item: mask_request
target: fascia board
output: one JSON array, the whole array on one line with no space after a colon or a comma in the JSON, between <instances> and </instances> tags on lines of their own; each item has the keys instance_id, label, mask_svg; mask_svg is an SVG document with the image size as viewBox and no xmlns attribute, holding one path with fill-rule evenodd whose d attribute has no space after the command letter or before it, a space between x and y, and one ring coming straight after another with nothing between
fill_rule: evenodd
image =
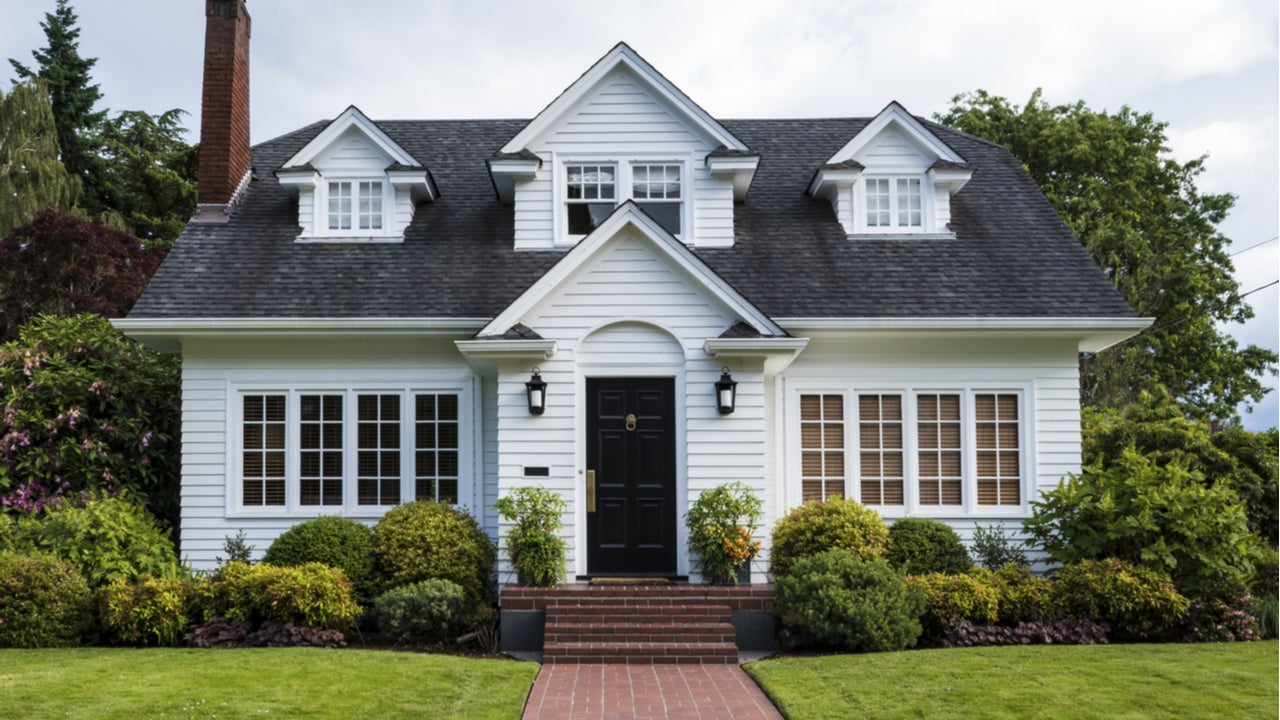
<instances>
[{"instance_id":1,"label":"fascia board","mask_svg":"<svg viewBox=\"0 0 1280 720\"><path fill-rule=\"evenodd\" d=\"M883 337L890 335L935 336L1010 337L1018 336L1075 339L1080 352L1096 353L1135 336L1151 325L1155 318L1038 318L1034 317L1008 318L963 317L959 318L778 318L777 323L790 332L825 333L852 336L862 335Z\"/></svg>"}]
</instances>

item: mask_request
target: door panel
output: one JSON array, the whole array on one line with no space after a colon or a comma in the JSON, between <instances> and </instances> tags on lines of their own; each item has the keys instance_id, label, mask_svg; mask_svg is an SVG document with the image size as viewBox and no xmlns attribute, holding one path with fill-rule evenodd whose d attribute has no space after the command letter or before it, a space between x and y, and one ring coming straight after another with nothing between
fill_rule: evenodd
<instances>
[{"instance_id":1,"label":"door panel","mask_svg":"<svg viewBox=\"0 0 1280 720\"><path fill-rule=\"evenodd\" d=\"M674 575L677 570L676 541L674 379L629 378L619 379L587 379L587 468L596 470L597 511L587 513L587 562L589 575Z\"/></svg>"}]
</instances>

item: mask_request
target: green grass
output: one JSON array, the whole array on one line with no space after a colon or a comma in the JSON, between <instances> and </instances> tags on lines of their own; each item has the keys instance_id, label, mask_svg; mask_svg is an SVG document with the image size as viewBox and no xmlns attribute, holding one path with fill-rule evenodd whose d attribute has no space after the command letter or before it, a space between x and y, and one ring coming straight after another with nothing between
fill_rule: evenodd
<instances>
[{"instance_id":1,"label":"green grass","mask_svg":"<svg viewBox=\"0 0 1280 720\"><path fill-rule=\"evenodd\" d=\"M790 720L853 718L1277 718L1278 689L1277 674L1280 670L1276 641L1255 643L1081 646L1048 646L926 650L894 653L783 658L752 663L745 668Z\"/></svg>"},{"instance_id":2,"label":"green grass","mask_svg":"<svg viewBox=\"0 0 1280 720\"><path fill-rule=\"evenodd\" d=\"M0 718L233 718L256 717L301 718L394 718L401 717L518 719L538 668L534 663L383 651L302 649L241 649L237 650L88 648L65 650L0 650Z\"/></svg>"}]
</instances>

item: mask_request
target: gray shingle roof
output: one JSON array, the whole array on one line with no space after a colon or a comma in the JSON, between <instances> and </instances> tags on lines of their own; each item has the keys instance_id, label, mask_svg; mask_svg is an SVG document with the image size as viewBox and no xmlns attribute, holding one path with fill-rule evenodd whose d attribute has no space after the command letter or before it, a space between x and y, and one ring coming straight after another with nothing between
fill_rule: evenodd
<instances>
[{"instance_id":1,"label":"gray shingle roof","mask_svg":"<svg viewBox=\"0 0 1280 720\"><path fill-rule=\"evenodd\" d=\"M815 171L869 121L862 119L721 121L725 127L762 157L746 202L735 206L735 247L700 250L696 254L754 304L772 317L946 318L959 317L1133 318L1131 311L1008 151L988 142L929 123L930 129L968 161L974 177L951 201L953 239L848 238L828 202L804 194ZM563 256L557 252L514 252L512 207L499 204L484 162L527 123L521 120L381 121L379 127L429 169L442 195L433 203L420 205L402 244L297 243L297 202L276 182L273 172L326 125L320 122L257 146L252 154L257 176L227 224L188 226L130 314L133 319L312 317L494 317Z\"/></svg>"}]
</instances>

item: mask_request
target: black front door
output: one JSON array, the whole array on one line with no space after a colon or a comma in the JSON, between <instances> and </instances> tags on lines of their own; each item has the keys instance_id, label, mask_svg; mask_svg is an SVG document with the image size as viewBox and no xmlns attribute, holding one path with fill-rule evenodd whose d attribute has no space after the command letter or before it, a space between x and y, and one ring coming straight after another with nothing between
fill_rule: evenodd
<instances>
[{"instance_id":1,"label":"black front door","mask_svg":"<svg viewBox=\"0 0 1280 720\"><path fill-rule=\"evenodd\" d=\"M676 475L673 379L630 378L618 379L587 379L587 504L587 573L594 575L674 575L677 570L676 539ZM590 485L594 476L594 509Z\"/></svg>"}]
</instances>

